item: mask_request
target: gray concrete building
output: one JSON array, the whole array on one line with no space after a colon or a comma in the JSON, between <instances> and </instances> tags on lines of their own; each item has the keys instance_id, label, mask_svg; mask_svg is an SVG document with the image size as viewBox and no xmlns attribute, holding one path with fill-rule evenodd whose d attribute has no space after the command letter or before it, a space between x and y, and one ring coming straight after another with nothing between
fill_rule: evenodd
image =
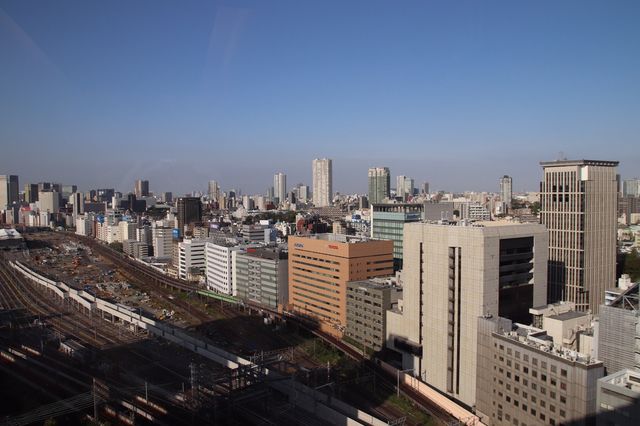
<instances>
[{"instance_id":1,"label":"gray concrete building","mask_svg":"<svg viewBox=\"0 0 640 426\"><path fill-rule=\"evenodd\" d=\"M476 387L477 401L476 412L486 425L508 425L527 426L543 424L553 425L568 424L590 424L596 411L596 399L597 381L604 376L604 366L601 362L578 352L566 349L544 330L534 327L519 325L504 318L478 318L477 382Z\"/></svg>"},{"instance_id":2,"label":"gray concrete building","mask_svg":"<svg viewBox=\"0 0 640 426\"><path fill-rule=\"evenodd\" d=\"M445 394L470 406L475 405L476 387L477 318L486 315L500 316L521 322L530 321L529 308L546 303L547 231L542 225L501 222L482 222L466 226L423 223L405 224L402 312L389 311L387 315L387 346L402 353L404 369L413 369L415 375Z\"/></svg>"},{"instance_id":3,"label":"gray concrete building","mask_svg":"<svg viewBox=\"0 0 640 426\"><path fill-rule=\"evenodd\" d=\"M638 298L639 284L637 283L631 286L609 305L601 305L599 315L598 356L604 363L607 374L634 367L640 370L640 314Z\"/></svg>"},{"instance_id":4,"label":"gray concrete building","mask_svg":"<svg viewBox=\"0 0 640 426\"><path fill-rule=\"evenodd\" d=\"M636 426L640 418L640 372L637 370L625 369L600 379L597 385L597 409L596 424L604 426L614 425L619 426Z\"/></svg>"},{"instance_id":5,"label":"gray concrete building","mask_svg":"<svg viewBox=\"0 0 640 426\"><path fill-rule=\"evenodd\" d=\"M246 253L238 252L234 255L233 277L237 290L237 298L276 310L286 305L288 298L288 252L279 249L263 248L249 248Z\"/></svg>"},{"instance_id":6,"label":"gray concrete building","mask_svg":"<svg viewBox=\"0 0 640 426\"><path fill-rule=\"evenodd\" d=\"M540 196L541 205L540 220L549 230L549 275L548 279L549 291L548 298L550 302L565 300L575 302L578 310L597 312L603 300L605 290L615 285L616 272L617 190L616 161L575 160L577 161L562 161L542 162L543 172Z\"/></svg>"},{"instance_id":7,"label":"gray concrete building","mask_svg":"<svg viewBox=\"0 0 640 426\"><path fill-rule=\"evenodd\" d=\"M375 278L366 280L347 282L346 306L347 322L345 335L362 345L375 351L379 351L385 346L386 328L386 311L397 305L398 300L402 293L401 287L388 283L386 279Z\"/></svg>"}]
</instances>

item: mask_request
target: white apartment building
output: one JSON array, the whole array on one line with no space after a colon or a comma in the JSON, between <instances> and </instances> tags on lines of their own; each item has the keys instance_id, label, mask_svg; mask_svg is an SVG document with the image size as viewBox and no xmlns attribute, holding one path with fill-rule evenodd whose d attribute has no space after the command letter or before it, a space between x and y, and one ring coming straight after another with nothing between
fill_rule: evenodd
<instances>
[{"instance_id":1,"label":"white apartment building","mask_svg":"<svg viewBox=\"0 0 640 426\"><path fill-rule=\"evenodd\" d=\"M205 248L206 240L194 239L186 239L178 244L179 257L178 268L178 278L185 280L191 280L193 276L198 274L205 269L206 264L205 259Z\"/></svg>"},{"instance_id":2,"label":"white apartment building","mask_svg":"<svg viewBox=\"0 0 640 426\"><path fill-rule=\"evenodd\" d=\"M237 296L237 289L233 277L233 273L235 257L235 252L244 252L247 248L259 246L257 245L235 245L231 243L211 242L207 242L206 247L206 265L207 289L228 295Z\"/></svg>"},{"instance_id":3,"label":"white apartment building","mask_svg":"<svg viewBox=\"0 0 640 426\"><path fill-rule=\"evenodd\" d=\"M332 192L332 159L314 159L312 163L313 189L313 204L317 207L323 207L331 205L333 193Z\"/></svg>"},{"instance_id":4,"label":"white apartment building","mask_svg":"<svg viewBox=\"0 0 640 426\"><path fill-rule=\"evenodd\" d=\"M168 227L154 226L152 229L152 243L154 255L156 257L172 257L173 253L173 229Z\"/></svg>"},{"instance_id":5,"label":"white apartment building","mask_svg":"<svg viewBox=\"0 0 640 426\"><path fill-rule=\"evenodd\" d=\"M91 236L92 234L93 219L83 215L76 217L76 234L83 236Z\"/></svg>"}]
</instances>

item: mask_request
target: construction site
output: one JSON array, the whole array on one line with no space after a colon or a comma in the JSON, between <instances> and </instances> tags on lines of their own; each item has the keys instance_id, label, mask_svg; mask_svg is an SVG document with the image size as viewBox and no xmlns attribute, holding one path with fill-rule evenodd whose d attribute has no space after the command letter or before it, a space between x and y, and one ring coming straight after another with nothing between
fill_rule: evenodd
<instances>
[{"instance_id":1,"label":"construction site","mask_svg":"<svg viewBox=\"0 0 640 426\"><path fill-rule=\"evenodd\" d=\"M106 246L62 232L25 233L26 249L3 253L0 262L0 375L11 381L20 392L2 390L6 403L0 410L1 424L39 424L53 418L61 424L88 424L104 420L112 424L395 424L447 424L454 419L435 407L402 395L390 379L353 354L345 353L293 321L287 321L254 307L240 306L205 297L192 290L163 284L139 272L133 260L119 260Z\"/></svg>"}]
</instances>

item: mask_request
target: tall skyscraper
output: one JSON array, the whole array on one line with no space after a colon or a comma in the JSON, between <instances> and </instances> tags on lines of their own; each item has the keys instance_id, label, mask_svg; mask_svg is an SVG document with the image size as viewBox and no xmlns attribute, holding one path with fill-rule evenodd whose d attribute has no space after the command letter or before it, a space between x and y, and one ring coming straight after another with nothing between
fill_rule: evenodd
<instances>
[{"instance_id":1,"label":"tall skyscraper","mask_svg":"<svg viewBox=\"0 0 640 426\"><path fill-rule=\"evenodd\" d=\"M507 208L511 208L512 198L512 177L505 175L500 179L500 197L502 202L505 203Z\"/></svg>"},{"instance_id":2,"label":"tall skyscraper","mask_svg":"<svg viewBox=\"0 0 640 426\"><path fill-rule=\"evenodd\" d=\"M407 176L401 175L396 177L396 196L405 198L410 195L413 195L414 185L414 180Z\"/></svg>"},{"instance_id":3,"label":"tall skyscraper","mask_svg":"<svg viewBox=\"0 0 640 426\"><path fill-rule=\"evenodd\" d=\"M599 305L603 303L604 291L615 286L616 280L617 194L616 161L563 160L540 163L543 168L543 178L540 191L541 207L541 223L547 226L549 234L549 258L548 295L550 303L564 300L574 302L577 309L583 311L590 309L593 313L597 313Z\"/></svg>"},{"instance_id":4,"label":"tall skyscraper","mask_svg":"<svg viewBox=\"0 0 640 426\"><path fill-rule=\"evenodd\" d=\"M200 198L196 197L182 197L177 199L177 214L178 226L180 234L184 236L184 226L193 223L200 222L202 217L202 207Z\"/></svg>"},{"instance_id":5,"label":"tall skyscraper","mask_svg":"<svg viewBox=\"0 0 640 426\"><path fill-rule=\"evenodd\" d=\"M274 195L278 203L283 204L286 200L286 175L280 172L279 172L274 175L273 183L274 181Z\"/></svg>"},{"instance_id":6,"label":"tall skyscraper","mask_svg":"<svg viewBox=\"0 0 640 426\"><path fill-rule=\"evenodd\" d=\"M300 184L298 188L298 197L301 202L305 203L308 201L309 195L309 186Z\"/></svg>"},{"instance_id":7,"label":"tall skyscraper","mask_svg":"<svg viewBox=\"0 0 640 426\"><path fill-rule=\"evenodd\" d=\"M405 225L404 233L403 310L387 312L387 345L403 354L403 369L414 369L414 374L440 391L472 407L476 402L477 352L477 323L479 317L488 316L508 318L516 322L530 323L529 308L546 304L548 236L546 229L541 224L515 224L511 222L484 222L477 225L460 225L434 224L417 222Z\"/></svg>"},{"instance_id":8,"label":"tall skyscraper","mask_svg":"<svg viewBox=\"0 0 640 426\"><path fill-rule=\"evenodd\" d=\"M135 194L137 198L149 196L149 181L147 180L136 180L135 187Z\"/></svg>"},{"instance_id":9,"label":"tall skyscraper","mask_svg":"<svg viewBox=\"0 0 640 426\"><path fill-rule=\"evenodd\" d=\"M640 197L640 179L637 178L633 179L623 180L623 185L622 192L624 197Z\"/></svg>"},{"instance_id":10,"label":"tall skyscraper","mask_svg":"<svg viewBox=\"0 0 640 426\"><path fill-rule=\"evenodd\" d=\"M74 192L71 196L71 201L73 205L73 217L76 218L80 215L84 213L84 199L83 194L78 192Z\"/></svg>"},{"instance_id":11,"label":"tall skyscraper","mask_svg":"<svg viewBox=\"0 0 640 426\"><path fill-rule=\"evenodd\" d=\"M325 158L323 159L314 159L312 163L313 185L313 204L317 207L323 207L331 205L333 193L332 190L332 160Z\"/></svg>"},{"instance_id":12,"label":"tall skyscraper","mask_svg":"<svg viewBox=\"0 0 640 426\"><path fill-rule=\"evenodd\" d=\"M19 190L18 175L0 175L0 210L6 209L14 203L19 201Z\"/></svg>"},{"instance_id":13,"label":"tall skyscraper","mask_svg":"<svg viewBox=\"0 0 640 426\"><path fill-rule=\"evenodd\" d=\"M208 196L209 200L216 201L218 200L220 193L220 188L216 180L210 180L208 184Z\"/></svg>"},{"instance_id":14,"label":"tall skyscraper","mask_svg":"<svg viewBox=\"0 0 640 426\"><path fill-rule=\"evenodd\" d=\"M378 167L368 169L368 185L369 203L374 204L381 203L385 198L389 198L390 194L390 170L386 167Z\"/></svg>"},{"instance_id":15,"label":"tall skyscraper","mask_svg":"<svg viewBox=\"0 0 640 426\"><path fill-rule=\"evenodd\" d=\"M25 184L24 187L24 201L27 203L34 203L39 200L38 199L38 185L36 184Z\"/></svg>"},{"instance_id":16,"label":"tall skyscraper","mask_svg":"<svg viewBox=\"0 0 640 426\"><path fill-rule=\"evenodd\" d=\"M425 194L429 194L429 182L424 182L422 185L422 193Z\"/></svg>"}]
</instances>

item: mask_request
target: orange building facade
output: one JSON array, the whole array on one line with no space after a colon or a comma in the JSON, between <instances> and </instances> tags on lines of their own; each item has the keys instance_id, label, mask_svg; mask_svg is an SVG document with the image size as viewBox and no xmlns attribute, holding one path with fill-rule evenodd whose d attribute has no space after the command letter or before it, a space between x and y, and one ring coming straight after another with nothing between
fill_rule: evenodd
<instances>
[{"instance_id":1,"label":"orange building facade","mask_svg":"<svg viewBox=\"0 0 640 426\"><path fill-rule=\"evenodd\" d=\"M319 234L311 236L290 236L288 241L289 259L289 309L298 315L317 320L322 330L337 336L341 336L346 325L346 300L347 282L389 275L393 275L393 241L369 240L338 234Z\"/></svg>"}]
</instances>

